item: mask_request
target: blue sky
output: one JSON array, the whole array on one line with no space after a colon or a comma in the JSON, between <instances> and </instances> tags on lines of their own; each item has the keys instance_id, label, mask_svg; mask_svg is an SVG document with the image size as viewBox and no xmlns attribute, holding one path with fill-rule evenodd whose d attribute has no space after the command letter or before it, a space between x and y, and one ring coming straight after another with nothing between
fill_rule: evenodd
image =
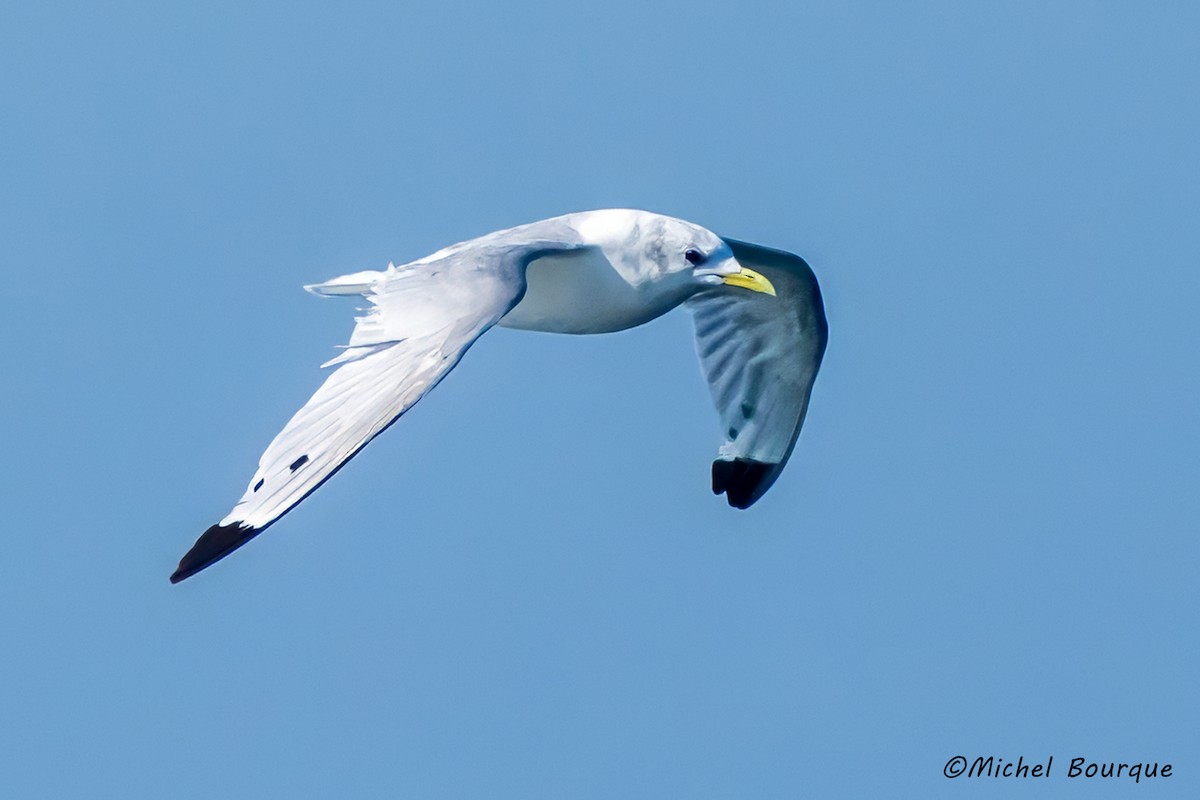
<instances>
[{"instance_id":1,"label":"blue sky","mask_svg":"<svg viewBox=\"0 0 1200 800\"><path fill-rule=\"evenodd\" d=\"M611 4L553 4L26 4L0 11L0 231L5 267L0 326L10 346L3 404L5 556L0 566L0 790L12 797L792 797L1128 796L1129 784L1066 779L1068 759L1173 762L1176 776L1137 787L1149 798L1197 795L1197 535L1200 195L1198 13L1186 4ZM611 206L643 207L804 255L820 276L831 337L806 427L788 470L758 506L738 513L708 493L708 465L720 438L683 312L623 334L582 339L493 330L433 394L286 519L230 559L175 588L166 581L180 554L239 497L263 447L322 379L318 367L350 333L352 305L308 297L301 284L418 257L457 240L568 211ZM963 786L941 775L949 757L1056 758L1052 780Z\"/></svg>"}]
</instances>

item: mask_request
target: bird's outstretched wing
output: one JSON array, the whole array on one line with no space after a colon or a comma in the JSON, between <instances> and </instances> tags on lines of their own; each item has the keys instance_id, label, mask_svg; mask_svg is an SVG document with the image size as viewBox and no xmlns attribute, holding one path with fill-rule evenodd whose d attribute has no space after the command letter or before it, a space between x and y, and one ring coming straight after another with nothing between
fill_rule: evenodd
<instances>
[{"instance_id":1,"label":"bird's outstretched wing","mask_svg":"<svg viewBox=\"0 0 1200 800\"><path fill-rule=\"evenodd\" d=\"M687 301L695 321L697 349L726 437L713 466L713 493L725 493L730 506L747 509L771 487L792 452L806 413L810 394L827 342L827 327L821 295L815 276L804 260L786 252L725 238L739 263L764 275L775 286L776 296L722 287L708 288Z\"/></svg>"},{"instance_id":2,"label":"bird's outstretched wing","mask_svg":"<svg viewBox=\"0 0 1200 800\"><path fill-rule=\"evenodd\" d=\"M371 307L359 319L343 354L324 365L336 369L268 446L244 495L225 518L208 529L183 558L170 581L178 582L214 563L250 540L315 490L372 439L418 401L451 370L474 341L519 302L525 290L524 269L531 258L555 251L552 244L526 241L469 248L455 247L404 267L348 275L306 288L319 295L350 295L366 297Z\"/></svg>"}]
</instances>

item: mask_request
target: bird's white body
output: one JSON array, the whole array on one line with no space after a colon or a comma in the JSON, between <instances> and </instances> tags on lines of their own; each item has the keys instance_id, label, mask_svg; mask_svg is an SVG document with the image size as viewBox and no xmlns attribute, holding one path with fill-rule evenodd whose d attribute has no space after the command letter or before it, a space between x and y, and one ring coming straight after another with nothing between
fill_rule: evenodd
<instances>
[{"instance_id":1,"label":"bird's white body","mask_svg":"<svg viewBox=\"0 0 1200 800\"><path fill-rule=\"evenodd\" d=\"M362 447L420 399L450 371L473 342L491 326L570 334L606 333L640 325L686 302L696 315L698 349L727 433L713 471L714 491L726 491L731 505L745 508L773 483L795 442L826 341L820 296L810 270L797 256L721 238L693 223L643 211L618 209L574 213L508 229L467 241L398 267L349 274L307 288L319 295L358 295L370 302L342 354L325 365L337 368L266 449L243 497L222 521L208 530L181 562L172 580L182 580L243 545L315 490ZM788 290L777 298L776 285Z\"/></svg>"},{"instance_id":2,"label":"bird's white body","mask_svg":"<svg viewBox=\"0 0 1200 800\"><path fill-rule=\"evenodd\" d=\"M690 286L666 287L654 283L630 284L618 272L599 248L587 248L575 253L549 255L531 262L526 270L527 287L522 300L496 324L501 327L554 333L591 334L614 332L642 324L677 306L687 296Z\"/></svg>"},{"instance_id":3,"label":"bird's white body","mask_svg":"<svg viewBox=\"0 0 1200 800\"><path fill-rule=\"evenodd\" d=\"M721 241L708 231L685 222L640 211L608 210L556 218L579 234L580 248L533 258L525 269L526 289L521 301L496 324L503 327L544 332L579 334L609 333L641 325L671 310L695 293L697 285L685 260L677 259L673 262L660 258L668 237L678 239L685 251L685 241L719 251Z\"/></svg>"}]
</instances>

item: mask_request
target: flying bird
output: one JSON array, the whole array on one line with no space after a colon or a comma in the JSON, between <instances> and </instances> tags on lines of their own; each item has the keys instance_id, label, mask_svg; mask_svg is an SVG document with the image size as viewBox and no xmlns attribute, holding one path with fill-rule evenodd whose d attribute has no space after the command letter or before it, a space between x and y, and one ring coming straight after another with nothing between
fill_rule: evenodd
<instances>
[{"instance_id":1,"label":"flying bird","mask_svg":"<svg viewBox=\"0 0 1200 800\"><path fill-rule=\"evenodd\" d=\"M693 223L645 211L610 209L573 213L504 230L451 246L411 263L341 276L304 288L319 296L362 296L369 303L340 354L322 366L335 369L267 447L243 496L222 520L205 531L182 559L170 580L174 584L215 563L263 531L315 490L371 440L414 405L454 368L468 348L492 326L556 333L593 334L619 331L643 324L682 304L693 313L698 355L720 418L724 438L712 467L712 488L736 508L748 508L770 488L784 467L798 437L827 340L827 325L817 280L804 259L790 253L719 236Z\"/></svg>"}]
</instances>

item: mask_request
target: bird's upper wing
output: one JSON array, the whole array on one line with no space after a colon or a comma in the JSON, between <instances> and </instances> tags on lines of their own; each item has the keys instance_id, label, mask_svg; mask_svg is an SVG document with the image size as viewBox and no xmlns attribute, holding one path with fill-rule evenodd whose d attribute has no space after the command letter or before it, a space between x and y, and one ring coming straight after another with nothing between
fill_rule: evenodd
<instances>
[{"instance_id":1,"label":"bird's upper wing","mask_svg":"<svg viewBox=\"0 0 1200 800\"><path fill-rule=\"evenodd\" d=\"M705 289L686 303L694 316L698 353L718 411L726 438L713 465L713 492L725 492L730 505L745 509L762 496L777 478L792 451L806 414L810 393L827 343L827 327L821 295L815 276L802 258L785 252L726 238L738 262L771 280L777 296L725 286Z\"/></svg>"},{"instance_id":2,"label":"bird's upper wing","mask_svg":"<svg viewBox=\"0 0 1200 800\"><path fill-rule=\"evenodd\" d=\"M556 242L526 240L495 242L479 246L451 248L404 267L357 273L305 288L320 295L357 295L366 297L371 307L359 319L344 353L323 366L337 368L267 447L244 495L225 518L205 532L183 559L171 579L175 583L214 563L262 531L316 489L360 449L418 401L450 371L473 342L517 303L525 292L525 268L531 259L571 246Z\"/></svg>"}]
</instances>

